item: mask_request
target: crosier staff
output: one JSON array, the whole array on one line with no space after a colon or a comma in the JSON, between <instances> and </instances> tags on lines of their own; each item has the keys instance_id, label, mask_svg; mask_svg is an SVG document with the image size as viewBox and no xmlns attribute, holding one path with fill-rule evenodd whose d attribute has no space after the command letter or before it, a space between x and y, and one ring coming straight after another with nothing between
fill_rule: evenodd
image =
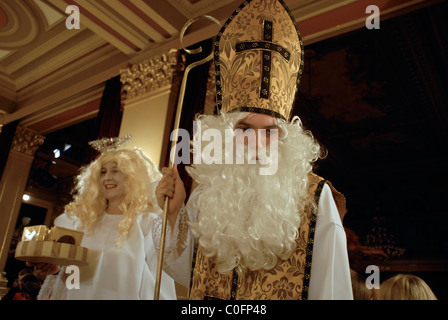
<instances>
[{"instance_id":1,"label":"crosier staff","mask_svg":"<svg viewBox=\"0 0 448 320\"><path fill-rule=\"evenodd\" d=\"M194 68L209 61L213 58L213 51L205 58L190 64L186 68L182 79L174 124L173 137L171 137L171 151L176 150L176 146L178 138L178 134L181 116L186 85L188 78L188 73ZM169 202L169 198L165 197L160 244L157 269L155 291L154 296L154 300L159 300L160 289L163 264L164 253L166 233L167 217ZM194 54L202 52L202 47L190 50L185 48L183 45L183 36L190 25L199 19L204 18L212 21L221 26L221 23L216 19L207 15L200 16L190 19L183 27L181 31L180 38L181 45L188 54ZM174 166L174 159L175 155L169 156L169 167L171 170Z\"/></svg>"}]
</instances>

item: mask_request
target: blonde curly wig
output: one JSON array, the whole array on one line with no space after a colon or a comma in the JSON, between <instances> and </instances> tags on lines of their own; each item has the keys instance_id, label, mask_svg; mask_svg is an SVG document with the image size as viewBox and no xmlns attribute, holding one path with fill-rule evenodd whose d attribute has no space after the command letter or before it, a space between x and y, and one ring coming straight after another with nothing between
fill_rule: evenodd
<instances>
[{"instance_id":1,"label":"blonde curly wig","mask_svg":"<svg viewBox=\"0 0 448 320\"><path fill-rule=\"evenodd\" d=\"M65 206L65 210L69 216L78 218L82 224L82 227L90 233L94 232L94 223L105 213L107 206L107 200L101 191L100 184L101 169L104 164L110 162L115 162L122 173L126 176L125 183L125 195L123 200L119 207L123 214L123 218L117 228L120 232L121 237L119 243L127 237L130 230L136 217L143 212L151 211L156 213L160 211L155 198L155 189L154 182L160 180L161 174L152 160L143 152L139 149L128 149L110 150L103 153L96 159L88 165L80 169L80 173L75 180L75 186L73 190L73 201Z\"/></svg>"}]
</instances>

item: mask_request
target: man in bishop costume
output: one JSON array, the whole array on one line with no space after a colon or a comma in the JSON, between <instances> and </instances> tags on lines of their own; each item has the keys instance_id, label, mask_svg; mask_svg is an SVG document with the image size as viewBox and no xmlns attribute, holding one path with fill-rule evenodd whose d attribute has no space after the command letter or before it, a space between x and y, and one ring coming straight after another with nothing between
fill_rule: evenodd
<instances>
[{"instance_id":1,"label":"man in bishop costume","mask_svg":"<svg viewBox=\"0 0 448 320\"><path fill-rule=\"evenodd\" d=\"M322 154L322 149L309 132L304 130L298 117L290 118L304 63L304 50L297 24L282 0L250 0L244 2L227 21L216 38L214 58L219 115L201 115L197 117L202 132L208 129L220 130L223 138L229 129L233 132L232 141L243 146L245 162L231 164L208 161L203 153L194 155L201 158L186 170L198 184L184 207L185 191L177 170L162 169L164 176L156 190L158 201L161 205L165 196L170 198L170 210L187 210L191 230L197 242L190 292L190 299L256 299L352 299L349 263L342 218L345 213L345 198L326 180L312 173L312 165ZM237 152L223 140L222 159L235 159ZM255 138L251 140L247 133L252 133ZM201 138L195 135L193 142Z\"/></svg>"}]
</instances>

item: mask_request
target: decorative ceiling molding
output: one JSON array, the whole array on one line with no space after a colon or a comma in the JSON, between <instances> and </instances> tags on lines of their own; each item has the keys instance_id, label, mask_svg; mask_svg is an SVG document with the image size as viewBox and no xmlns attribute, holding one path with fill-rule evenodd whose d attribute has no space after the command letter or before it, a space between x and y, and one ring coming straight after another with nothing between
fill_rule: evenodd
<instances>
[{"instance_id":1,"label":"decorative ceiling molding","mask_svg":"<svg viewBox=\"0 0 448 320\"><path fill-rule=\"evenodd\" d=\"M0 35L0 49L12 49L19 48L32 42L38 35L41 30L41 26L45 25L45 21L41 21L39 16L36 16L33 12L32 8L26 3L22 1L2 1L0 4L0 10L3 16L7 17L7 22L2 24Z\"/></svg>"},{"instance_id":2,"label":"decorative ceiling molding","mask_svg":"<svg viewBox=\"0 0 448 320\"><path fill-rule=\"evenodd\" d=\"M47 23L47 27L46 30L48 30L62 20L66 18L65 15L64 15L59 12L55 10L50 6L45 3L41 0L33 0L36 6L37 5L38 6L40 10L36 10L35 13L43 15Z\"/></svg>"},{"instance_id":3,"label":"decorative ceiling molding","mask_svg":"<svg viewBox=\"0 0 448 320\"><path fill-rule=\"evenodd\" d=\"M188 19L209 13L235 1L231 0L211 0L205 1L183 0L168 0L172 5L178 9Z\"/></svg>"},{"instance_id":4,"label":"decorative ceiling molding","mask_svg":"<svg viewBox=\"0 0 448 320\"><path fill-rule=\"evenodd\" d=\"M239 5L242 0L170 0L166 1L152 0L94 0L1 0L0 6L0 96L12 102L7 108L0 106L6 113L0 116L0 123L5 124L15 120L26 120L50 108L56 110L58 103L64 113L64 100L75 96L91 87L102 84L110 78L117 75L129 64L136 64L164 54L172 49L180 49L179 33L188 18L201 14L211 14L223 23ZM366 16L365 9L370 0L285 0L299 24L305 45L355 29L364 27ZM376 0L382 11L382 18L438 2L437 0ZM213 24L199 24L191 27L185 38L185 44L190 45L215 36L219 28ZM66 9L70 5L77 5L80 11L80 29L67 29L65 25Z\"/></svg>"},{"instance_id":5,"label":"decorative ceiling molding","mask_svg":"<svg viewBox=\"0 0 448 320\"><path fill-rule=\"evenodd\" d=\"M47 40L36 46L32 49L24 53L22 56L15 59L12 62L5 65L4 72L9 75L27 66L29 63L48 53L52 50L61 46L65 41L69 40L80 32L60 32L58 31L55 36Z\"/></svg>"},{"instance_id":6,"label":"decorative ceiling molding","mask_svg":"<svg viewBox=\"0 0 448 320\"><path fill-rule=\"evenodd\" d=\"M104 89L104 83L93 87L81 92L75 96L71 96L46 108L38 113L34 113L22 120L21 124L44 134L63 127L65 123L74 123L79 121L79 119L89 118L98 111L99 105Z\"/></svg>"},{"instance_id":7,"label":"decorative ceiling molding","mask_svg":"<svg viewBox=\"0 0 448 320\"><path fill-rule=\"evenodd\" d=\"M145 17L150 17L153 23L149 23L153 28L162 34L162 36L166 37L165 32L168 32L171 36L178 35L179 30L170 23L173 23L164 18L155 10L150 7L145 1L137 0L130 0L129 2L137 8L147 16ZM120 0L120 2L125 2L122 0Z\"/></svg>"}]
</instances>

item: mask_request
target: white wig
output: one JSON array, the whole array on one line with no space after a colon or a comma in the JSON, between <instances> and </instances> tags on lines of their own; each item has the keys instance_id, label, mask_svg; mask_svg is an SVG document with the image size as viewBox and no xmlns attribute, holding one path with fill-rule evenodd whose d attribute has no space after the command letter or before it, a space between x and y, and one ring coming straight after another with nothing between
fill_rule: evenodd
<instances>
[{"instance_id":1,"label":"white wig","mask_svg":"<svg viewBox=\"0 0 448 320\"><path fill-rule=\"evenodd\" d=\"M278 120L279 133L278 150L278 169L275 175L259 175L260 164L195 164L186 169L199 185L192 202L199 210L198 221L192 224L193 234L197 237L205 255L214 257L219 272L225 273L235 268L242 275L245 270L272 269L277 263L278 259L287 259L295 249L302 214L308 199L307 186L307 177L312 169L312 163L318 159L322 150L309 132L304 131L298 118L294 118L290 123ZM234 129L236 122L250 114L236 112L217 116L198 116L202 133L209 128L220 130L224 137L224 129ZM225 157L225 149L223 145L223 157Z\"/></svg>"}]
</instances>

